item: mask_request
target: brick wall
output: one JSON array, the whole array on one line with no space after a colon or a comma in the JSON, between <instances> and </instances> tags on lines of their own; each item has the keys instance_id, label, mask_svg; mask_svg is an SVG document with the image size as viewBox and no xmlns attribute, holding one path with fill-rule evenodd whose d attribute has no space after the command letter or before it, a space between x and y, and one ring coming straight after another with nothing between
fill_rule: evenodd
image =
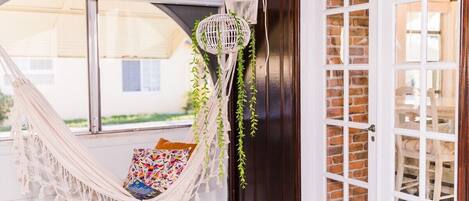
<instances>
[{"instance_id":1,"label":"brick wall","mask_svg":"<svg viewBox=\"0 0 469 201\"><path fill-rule=\"evenodd\" d=\"M368 47L369 41L368 42L369 31L368 26L369 28L369 10L361 10L355 11L350 13L349 24L349 64L368 64L368 57L369 51Z\"/></svg>"},{"instance_id":2,"label":"brick wall","mask_svg":"<svg viewBox=\"0 0 469 201\"><path fill-rule=\"evenodd\" d=\"M327 118L339 120L344 120L344 90L348 90L349 96L349 121L367 123L368 119L368 70L349 70L349 89L344 89L344 70L328 70L326 73L326 90ZM349 150L348 161L344 161L344 132L343 127L333 126L328 125L327 128L327 172L339 175L344 175L344 163L348 163L349 169L348 176L352 179L368 182L368 131L366 130L349 128ZM369 34L368 25L369 12L365 10L360 11L355 11L350 13L349 28L349 64L368 64L369 50L368 46L369 42L368 40ZM343 64L343 34L344 21L343 14L335 14L327 17L327 47L326 64ZM327 199L331 201L343 201L343 195L344 185L340 182L334 180L328 179L327 186ZM367 190L360 187L349 185L349 200L354 201L363 201L367 200ZM341 6L341 1L332 0L328 0L328 6L333 7ZM351 4L366 2L365 0L351 0Z\"/></svg>"},{"instance_id":3,"label":"brick wall","mask_svg":"<svg viewBox=\"0 0 469 201\"><path fill-rule=\"evenodd\" d=\"M331 15L327 16L327 54L326 63L329 64L343 64L342 57L341 59L342 46L343 40L342 42L344 23L344 15L342 14L333 14L335 15Z\"/></svg>"}]
</instances>

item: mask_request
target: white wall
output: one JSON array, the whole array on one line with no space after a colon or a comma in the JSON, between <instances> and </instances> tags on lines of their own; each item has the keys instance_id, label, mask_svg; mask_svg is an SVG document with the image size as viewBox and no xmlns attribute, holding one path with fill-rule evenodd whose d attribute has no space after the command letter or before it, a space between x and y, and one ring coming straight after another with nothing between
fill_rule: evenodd
<instances>
[{"instance_id":1,"label":"white wall","mask_svg":"<svg viewBox=\"0 0 469 201\"><path fill-rule=\"evenodd\" d=\"M128 168L129 168L133 149L142 147L147 148L153 147L158 139L162 137L173 140L185 140L188 136L189 128L183 128L179 129L171 129L147 132L136 134L115 134L97 135L79 136L82 140L90 149L92 154L107 168L114 174L123 179L126 177ZM0 142L0 201L19 201L36 200L21 195L19 185L16 180L16 173L11 150L11 142ZM220 201L227 200L227 190L226 185L222 188L212 188L213 191L206 193L202 193L201 198L202 201Z\"/></svg>"},{"instance_id":2,"label":"white wall","mask_svg":"<svg viewBox=\"0 0 469 201\"><path fill-rule=\"evenodd\" d=\"M113 59L107 59L101 60L102 112L104 116L120 114L151 113L176 113L183 112L183 107L186 102L187 94L191 88L190 80L192 79L190 70L191 52L189 44L182 42L169 60L161 60L160 76L161 80L160 85L160 91L154 92L122 92L122 73L121 60Z\"/></svg>"}]
</instances>

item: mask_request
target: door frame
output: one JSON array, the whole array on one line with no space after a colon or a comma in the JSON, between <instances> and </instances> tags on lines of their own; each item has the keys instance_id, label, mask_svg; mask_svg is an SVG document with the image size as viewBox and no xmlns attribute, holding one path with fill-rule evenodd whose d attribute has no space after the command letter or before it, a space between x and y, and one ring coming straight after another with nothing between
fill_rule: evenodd
<instances>
[{"instance_id":1,"label":"door frame","mask_svg":"<svg viewBox=\"0 0 469 201\"><path fill-rule=\"evenodd\" d=\"M325 14L331 14L340 9L325 10L325 0L320 3L309 0L302 0L301 15L301 39L302 43L301 50L301 81L302 85L301 90L301 121L302 139L301 143L302 179L302 200L306 201L313 200L326 200L325 193L327 191L326 168L326 148L324 135L326 131L325 125L331 121L325 120L326 112L326 107L324 102L325 92L325 71L324 67L325 53L325 44L324 39L326 31ZM355 5L342 10L346 12L358 10L369 9L370 13L369 20L370 25L369 32L369 36L370 40L375 40L369 46L370 53L369 58L369 64L360 66L369 66L366 68L355 68L359 66L351 65L345 69L352 70L369 70L369 92L368 97L377 97L377 71L376 67L377 63L377 46L378 42L377 38L378 30L378 0L370 0L369 7L363 5ZM370 189L370 200L376 200L378 188L377 187L377 158L378 150L373 153L370 150L377 150L377 143L371 143L370 139L369 149L370 156L375 155L375 163L370 162L374 159L369 158L369 176L367 185ZM365 123L366 125L375 124L379 127L377 120L377 98L369 103L369 123ZM359 125L359 129L366 129L368 126ZM370 137L376 135L371 132L368 133ZM352 124L357 125L356 123L350 122L346 125ZM345 85L343 90L348 90ZM370 167L375 165L375 169ZM346 43L347 39L342 42Z\"/></svg>"},{"instance_id":2,"label":"door frame","mask_svg":"<svg viewBox=\"0 0 469 201\"><path fill-rule=\"evenodd\" d=\"M460 57L459 88L459 109L458 118L459 118L458 125L459 135L458 148L458 197L459 201L469 201L469 111L469 90L469 0L461 0L461 34Z\"/></svg>"}]
</instances>

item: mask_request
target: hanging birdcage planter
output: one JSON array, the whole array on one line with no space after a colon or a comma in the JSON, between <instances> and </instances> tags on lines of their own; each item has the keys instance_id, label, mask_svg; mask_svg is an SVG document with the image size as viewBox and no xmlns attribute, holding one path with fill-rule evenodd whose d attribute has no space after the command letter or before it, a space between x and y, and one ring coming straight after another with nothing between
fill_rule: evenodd
<instances>
[{"instance_id":1,"label":"hanging birdcage planter","mask_svg":"<svg viewBox=\"0 0 469 201\"><path fill-rule=\"evenodd\" d=\"M235 13L239 16L243 18L250 24L256 24L257 22L258 0L225 0L226 9L227 9L229 13Z\"/></svg>"},{"instance_id":2,"label":"hanging birdcage planter","mask_svg":"<svg viewBox=\"0 0 469 201\"><path fill-rule=\"evenodd\" d=\"M234 53L238 51L241 47L244 48L248 43L250 39L250 28L248 23L243 19L237 16L228 14L217 14L206 18L200 22L198 26L196 31L197 41L201 49L213 54L225 54Z\"/></svg>"}]
</instances>

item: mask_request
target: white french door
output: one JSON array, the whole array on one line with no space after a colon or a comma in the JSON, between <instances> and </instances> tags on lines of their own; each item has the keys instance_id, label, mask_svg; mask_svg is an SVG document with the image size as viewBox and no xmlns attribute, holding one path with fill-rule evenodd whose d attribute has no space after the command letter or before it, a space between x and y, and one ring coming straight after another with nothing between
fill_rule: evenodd
<instances>
[{"instance_id":1,"label":"white french door","mask_svg":"<svg viewBox=\"0 0 469 201\"><path fill-rule=\"evenodd\" d=\"M380 127L378 144L380 148L379 174L383 176L379 181L381 195L379 200L406 200L410 201L437 200L456 200L457 184L456 168L457 156L457 116L458 76L459 32L459 14L460 0L388 0L381 2L380 8L379 49L379 96L378 120Z\"/></svg>"},{"instance_id":2,"label":"white french door","mask_svg":"<svg viewBox=\"0 0 469 201\"><path fill-rule=\"evenodd\" d=\"M376 52L376 16L375 0L325 0L322 15L324 35L322 41L324 49L322 67L324 96L322 97L324 105L323 128L325 170L323 175L325 184L324 200L332 201L365 200L377 200L376 187L377 178L376 173L376 137L375 133L376 115Z\"/></svg>"},{"instance_id":3,"label":"white french door","mask_svg":"<svg viewBox=\"0 0 469 201\"><path fill-rule=\"evenodd\" d=\"M320 152L323 163L323 199L329 201L369 200L388 201L400 200L417 201L456 200L457 121L459 30L459 16L460 0L324 0L320 11L322 36L320 40L321 63L310 62L321 66L320 86L318 91L323 92L321 97L311 96L323 100L321 119L323 145Z\"/></svg>"}]
</instances>

